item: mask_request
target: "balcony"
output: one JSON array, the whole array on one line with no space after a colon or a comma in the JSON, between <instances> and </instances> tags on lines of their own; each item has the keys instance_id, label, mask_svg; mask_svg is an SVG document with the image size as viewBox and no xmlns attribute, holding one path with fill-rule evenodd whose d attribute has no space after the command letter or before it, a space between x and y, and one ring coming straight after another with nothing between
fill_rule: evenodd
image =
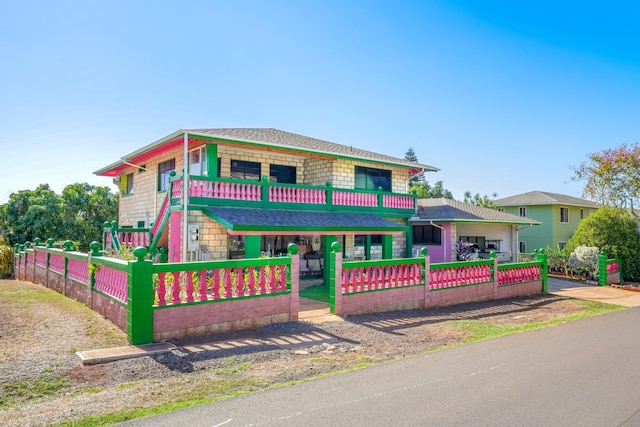
<instances>
[{"instance_id":1,"label":"balcony","mask_svg":"<svg viewBox=\"0 0 640 427\"><path fill-rule=\"evenodd\" d=\"M189 205L239 207L262 209L301 210L331 212L372 213L381 215L407 217L415 213L415 195L366 190L334 188L327 183L327 187L290 184L281 184L264 181L249 181L233 179L192 176L189 181ZM183 182L181 176L173 176L171 180L171 205L183 204Z\"/></svg>"}]
</instances>

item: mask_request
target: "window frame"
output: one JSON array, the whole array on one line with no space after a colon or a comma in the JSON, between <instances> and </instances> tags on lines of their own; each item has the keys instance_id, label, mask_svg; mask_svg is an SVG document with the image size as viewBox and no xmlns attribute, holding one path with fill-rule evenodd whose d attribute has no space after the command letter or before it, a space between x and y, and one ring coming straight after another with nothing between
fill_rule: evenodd
<instances>
[{"instance_id":1,"label":"window frame","mask_svg":"<svg viewBox=\"0 0 640 427\"><path fill-rule=\"evenodd\" d=\"M518 248L520 253L528 253L527 250L527 241L519 241L518 244Z\"/></svg>"},{"instance_id":2,"label":"window frame","mask_svg":"<svg viewBox=\"0 0 640 427\"><path fill-rule=\"evenodd\" d=\"M170 172L175 170L175 157L162 162L158 163L157 181L157 192L163 192L168 191L170 187Z\"/></svg>"},{"instance_id":3,"label":"window frame","mask_svg":"<svg viewBox=\"0 0 640 427\"><path fill-rule=\"evenodd\" d=\"M124 175L125 180L125 184L123 190L123 195L133 195L134 191L134 172L127 174Z\"/></svg>"},{"instance_id":4,"label":"window frame","mask_svg":"<svg viewBox=\"0 0 640 427\"><path fill-rule=\"evenodd\" d=\"M387 169L382 169L363 166L355 166L354 173L354 189L374 190L378 190L378 187L382 187L382 191L391 192L392 190L392 171ZM385 179L385 182L380 182L381 179ZM382 177L383 174L388 176Z\"/></svg>"},{"instance_id":5,"label":"window frame","mask_svg":"<svg viewBox=\"0 0 640 427\"><path fill-rule=\"evenodd\" d=\"M195 176L207 176L208 169L206 144L191 150L188 153L189 158L188 159L189 174ZM193 165L192 160L192 154L198 153L200 161L194 164L198 165L198 170L196 174L192 169Z\"/></svg>"},{"instance_id":6,"label":"window frame","mask_svg":"<svg viewBox=\"0 0 640 427\"><path fill-rule=\"evenodd\" d=\"M434 225L428 224L412 224L413 240L413 244L422 245L438 246L442 246L442 230ZM430 236L425 232L430 227ZM418 227L423 231L420 233L416 232ZM428 241L426 237L431 237Z\"/></svg>"},{"instance_id":7,"label":"window frame","mask_svg":"<svg viewBox=\"0 0 640 427\"><path fill-rule=\"evenodd\" d=\"M244 160L234 159L230 159L230 178L234 179L238 179L252 181L261 181L261 176L262 164L259 162L253 162ZM253 167L257 167L258 172L256 178L247 178L247 168ZM235 162L235 167L242 166L241 170L234 170L234 164ZM249 176L253 176L255 174L249 174ZM240 174L243 177L239 177Z\"/></svg>"},{"instance_id":8,"label":"window frame","mask_svg":"<svg viewBox=\"0 0 640 427\"><path fill-rule=\"evenodd\" d=\"M527 208L525 207L519 207L519 216L522 217L527 217Z\"/></svg>"},{"instance_id":9,"label":"window frame","mask_svg":"<svg viewBox=\"0 0 640 427\"><path fill-rule=\"evenodd\" d=\"M569 223L569 208L567 207L560 207L560 223L567 224ZM566 212L566 215L563 215L563 212Z\"/></svg>"},{"instance_id":10,"label":"window frame","mask_svg":"<svg viewBox=\"0 0 640 427\"><path fill-rule=\"evenodd\" d=\"M288 184L297 184L297 168L296 166L277 164L269 164L269 182L274 182ZM292 177L292 181L290 180L279 180L279 178L285 178L288 176Z\"/></svg>"}]
</instances>

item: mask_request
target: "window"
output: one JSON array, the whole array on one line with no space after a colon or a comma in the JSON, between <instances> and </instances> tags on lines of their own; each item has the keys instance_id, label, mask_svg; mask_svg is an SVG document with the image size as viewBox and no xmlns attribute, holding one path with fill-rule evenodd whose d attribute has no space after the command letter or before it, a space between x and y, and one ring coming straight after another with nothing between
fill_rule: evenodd
<instances>
[{"instance_id":1,"label":"window","mask_svg":"<svg viewBox=\"0 0 640 427\"><path fill-rule=\"evenodd\" d=\"M519 210L519 216L521 217L525 217L527 216L526 207L520 207Z\"/></svg>"},{"instance_id":2,"label":"window","mask_svg":"<svg viewBox=\"0 0 640 427\"><path fill-rule=\"evenodd\" d=\"M580 209L580 218L581 220L584 219L584 209Z\"/></svg>"},{"instance_id":3,"label":"window","mask_svg":"<svg viewBox=\"0 0 640 427\"><path fill-rule=\"evenodd\" d=\"M391 171L387 170L357 166L355 168L355 188L359 189L376 190L381 187L383 191L391 191Z\"/></svg>"},{"instance_id":4,"label":"window","mask_svg":"<svg viewBox=\"0 0 640 427\"><path fill-rule=\"evenodd\" d=\"M257 162L253 162L238 160L231 160L231 178L237 179L248 180L260 180L261 174L261 164Z\"/></svg>"},{"instance_id":5,"label":"window","mask_svg":"<svg viewBox=\"0 0 640 427\"><path fill-rule=\"evenodd\" d=\"M138 221L137 224L137 228L145 228L145 221Z\"/></svg>"},{"instance_id":6,"label":"window","mask_svg":"<svg viewBox=\"0 0 640 427\"><path fill-rule=\"evenodd\" d=\"M364 246L365 244L366 239L366 235L355 235L354 238L354 245L357 246ZM371 245L381 245L382 243L382 235L371 235Z\"/></svg>"},{"instance_id":7,"label":"window","mask_svg":"<svg viewBox=\"0 0 640 427\"><path fill-rule=\"evenodd\" d=\"M459 239L460 240L464 241L469 243L478 245L479 249L483 251L486 249L486 241L485 236L460 236ZM490 249L494 250L496 248L494 247Z\"/></svg>"},{"instance_id":8,"label":"window","mask_svg":"<svg viewBox=\"0 0 640 427\"><path fill-rule=\"evenodd\" d=\"M559 241L558 244L558 249L560 250L564 249L565 245L566 247L567 241Z\"/></svg>"},{"instance_id":9,"label":"window","mask_svg":"<svg viewBox=\"0 0 640 427\"><path fill-rule=\"evenodd\" d=\"M175 169L175 158L167 161L163 162L158 165L158 191L167 191L169 188L169 182L170 177L169 173Z\"/></svg>"},{"instance_id":10,"label":"window","mask_svg":"<svg viewBox=\"0 0 640 427\"><path fill-rule=\"evenodd\" d=\"M505 208L498 208L497 210L500 212L505 212Z\"/></svg>"},{"instance_id":11,"label":"window","mask_svg":"<svg viewBox=\"0 0 640 427\"><path fill-rule=\"evenodd\" d=\"M527 253L527 242L525 241L520 241L519 244L519 252L522 253Z\"/></svg>"},{"instance_id":12,"label":"window","mask_svg":"<svg viewBox=\"0 0 640 427\"><path fill-rule=\"evenodd\" d=\"M560 222L563 223L568 223L569 221L569 209L566 207L560 207Z\"/></svg>"},{"instance_id":13,"label":"window","mask_svg":"<svg viewBox=\"0 0 640 427\"><path fill-rule=\"evenodd\" d=\"M135 174L132 173L125 175L125 190L123 194L128 195L134 194L133 193L133 187L134 175Z\"/></svg>"},{"instance_id":14,"label":"window","mask_svg":"<svg viewBox=\"0 0 640 427\"><path fill-rule=\"evenodd\" d=\"M438 228L432 225L413 225L413 236L414 244L441 245L441 229Z\"/></svg>"},{"instance_id":15,"label":"window","mask_svg":"<svg viewBox=\"0 0 640 427\"><path fill-rule=\"evenodd\" d=\"M189 169L190 175L201 176L207 176L207 164L206 149L206 145L202 146L189 152Z\"/></svg>"},{"instance_id":16,"label":"window","mask_svg":"<svg viewBox=\"0 0 640 427\"><path fill-rule=\"evenodd\" d=\"M292 184L296 184L296 167L294 166L270 164L270 175L269 182L275 182Z\"/></svg>"}]
</instances>

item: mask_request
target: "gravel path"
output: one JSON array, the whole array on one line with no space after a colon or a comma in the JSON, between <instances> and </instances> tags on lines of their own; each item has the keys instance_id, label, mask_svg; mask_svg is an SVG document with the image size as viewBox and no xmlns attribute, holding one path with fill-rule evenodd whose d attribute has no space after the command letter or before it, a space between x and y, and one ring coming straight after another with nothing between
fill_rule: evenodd
<instances>
[{"instance_id":1,"label":"gravel path","mask_svg":"<svg viewBox=\"0 0 640 427\"><path fill-rule=\"evenodd\" d=\"M48 301L35 303L26 297L17 303L6 304L0 301L0 382L0 426L43 426L100 414L153 406L192 396L195 389L202 388L205 399L225 395L228 391L217 392L216 386L233 382L241 392L255 391L272 385L413 355L459 342L465 338L465 333L452 327L448 320L481 319L495 323L522 323L551 319L581 310L570 301L553 295L461 305L436 309L381 313L347 317L345 321L331 322L318 325L304 322L293 322L268 326L260 329L173 341L178 350L166 354L82 367L75 355L75 351L126 345L126 336L96 313L43 287L23 282L0 280L2 291L47 293ZM31 384L58 375L65 380L65 385L48 396L30 398L14 398L11 393L19 384Z\"/></svg>"}]
</instances>

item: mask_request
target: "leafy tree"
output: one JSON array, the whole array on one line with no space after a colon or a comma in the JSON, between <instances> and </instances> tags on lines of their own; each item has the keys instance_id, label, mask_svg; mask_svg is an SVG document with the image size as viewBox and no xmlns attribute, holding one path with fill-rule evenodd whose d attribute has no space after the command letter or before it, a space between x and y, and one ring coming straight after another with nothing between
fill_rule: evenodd
<instances>
[{"instance_id":1,"label":"leafy tree","mask_svg":"<svg viewBox=\"0 0 640 427\"><path fill-rule=\"evenodd\" d=\"M34 190L24 190L11 194L8 202L0 207L0 228L5 231L7 240L11 245L31 241L37 237L44 239L51 237L56 237L60 235L62 222L61 211L61 201L54 191L50 189L49 184L42 184Z\"/></svg>"},{"instance_id":2,"label":"leafy tree","mask_svg":"<svg viewBox=\"0 0 640 427\"><path fill-rule=\"evenodd\" d=\"M118 217L118 196L112 193L108 187L93 186L87 183L77 183L69 185L63 189L61 197L63 217L64 217L63 227L65 238L80 242L81 250L86 250L91 241L102 241L102 228L105 221L110 221Z\"/></svg>"},{"instance_id":3,"label":"leafy tree","mask_svg":"<svg viewBox=\"0 0 640 427\"><path fill-rule=\"evenodd\" d=\"M585 182L583 195L604 205L610 205L620 207L632 207L637 204L640 193L640 147L637 143L632 145L624 144L618 147L588 154L588 160L572 168L574 173L572 180Z\"/></svg>"},{"instance_id":4,"label":"leafy tree","mask_svg":"<svg viewBox=\"0 0 640 427\"><path fill-rule=\"evenodd\" d=\"M442 198L453 199L453 196L451 192L443 187L443 182L441 181L436 182L434 186L430 186L427 181L422 181L411 184L409 188L409 194L415 194L419 199L426 198Z\"/></svg>"},{"instance_id":5,"label":"leafy tree","mask_svg":"<svg viewBox=\"0 0 640 427\"><path fill-rule=\"evenodd\" d=\"M69 185L65 188L62 195L58 195L46 184L42 184L34 190L24 190L11 194L7 203L0 206L0 227L7 241L11 245L32 241L37 237L45 240L50 237L56 240L64 240L69 239L79 242L81 249L86 250L92 240L101 241L103 223L117 217L118 209L118 199L108 187L96 187L85 183Z\"/></svg>"},{"instance_id":6,"label":"leafy tree","mask_svg":"<svg viewBox=\"0 0 640 427\"><path fill-rule=\"evenodd\" d=\"M600 251L604 251L609 258L622 258L623 278L631 280L640 280L640 261L637 256L640 251L640 236L637 223L626 210L614 207L602 207L592 215L580 221L578 228L567 244L566 251L570 254L580 245L597 247Z\"/></svg>"},{"instance_id":7,"label":"leafy tree","mask_svg":"<svg viewBox=\"0 0 640 427\"><path fill-rule=\"evenodd\" d=\"M497 193L493 193L491 199L486 195L482 196L477 192L474 196L467 190L464 194L464 203L467 203L475 205L493 209L497 209L494 199L497 197Z\"/></svg>"}]
</instances>

